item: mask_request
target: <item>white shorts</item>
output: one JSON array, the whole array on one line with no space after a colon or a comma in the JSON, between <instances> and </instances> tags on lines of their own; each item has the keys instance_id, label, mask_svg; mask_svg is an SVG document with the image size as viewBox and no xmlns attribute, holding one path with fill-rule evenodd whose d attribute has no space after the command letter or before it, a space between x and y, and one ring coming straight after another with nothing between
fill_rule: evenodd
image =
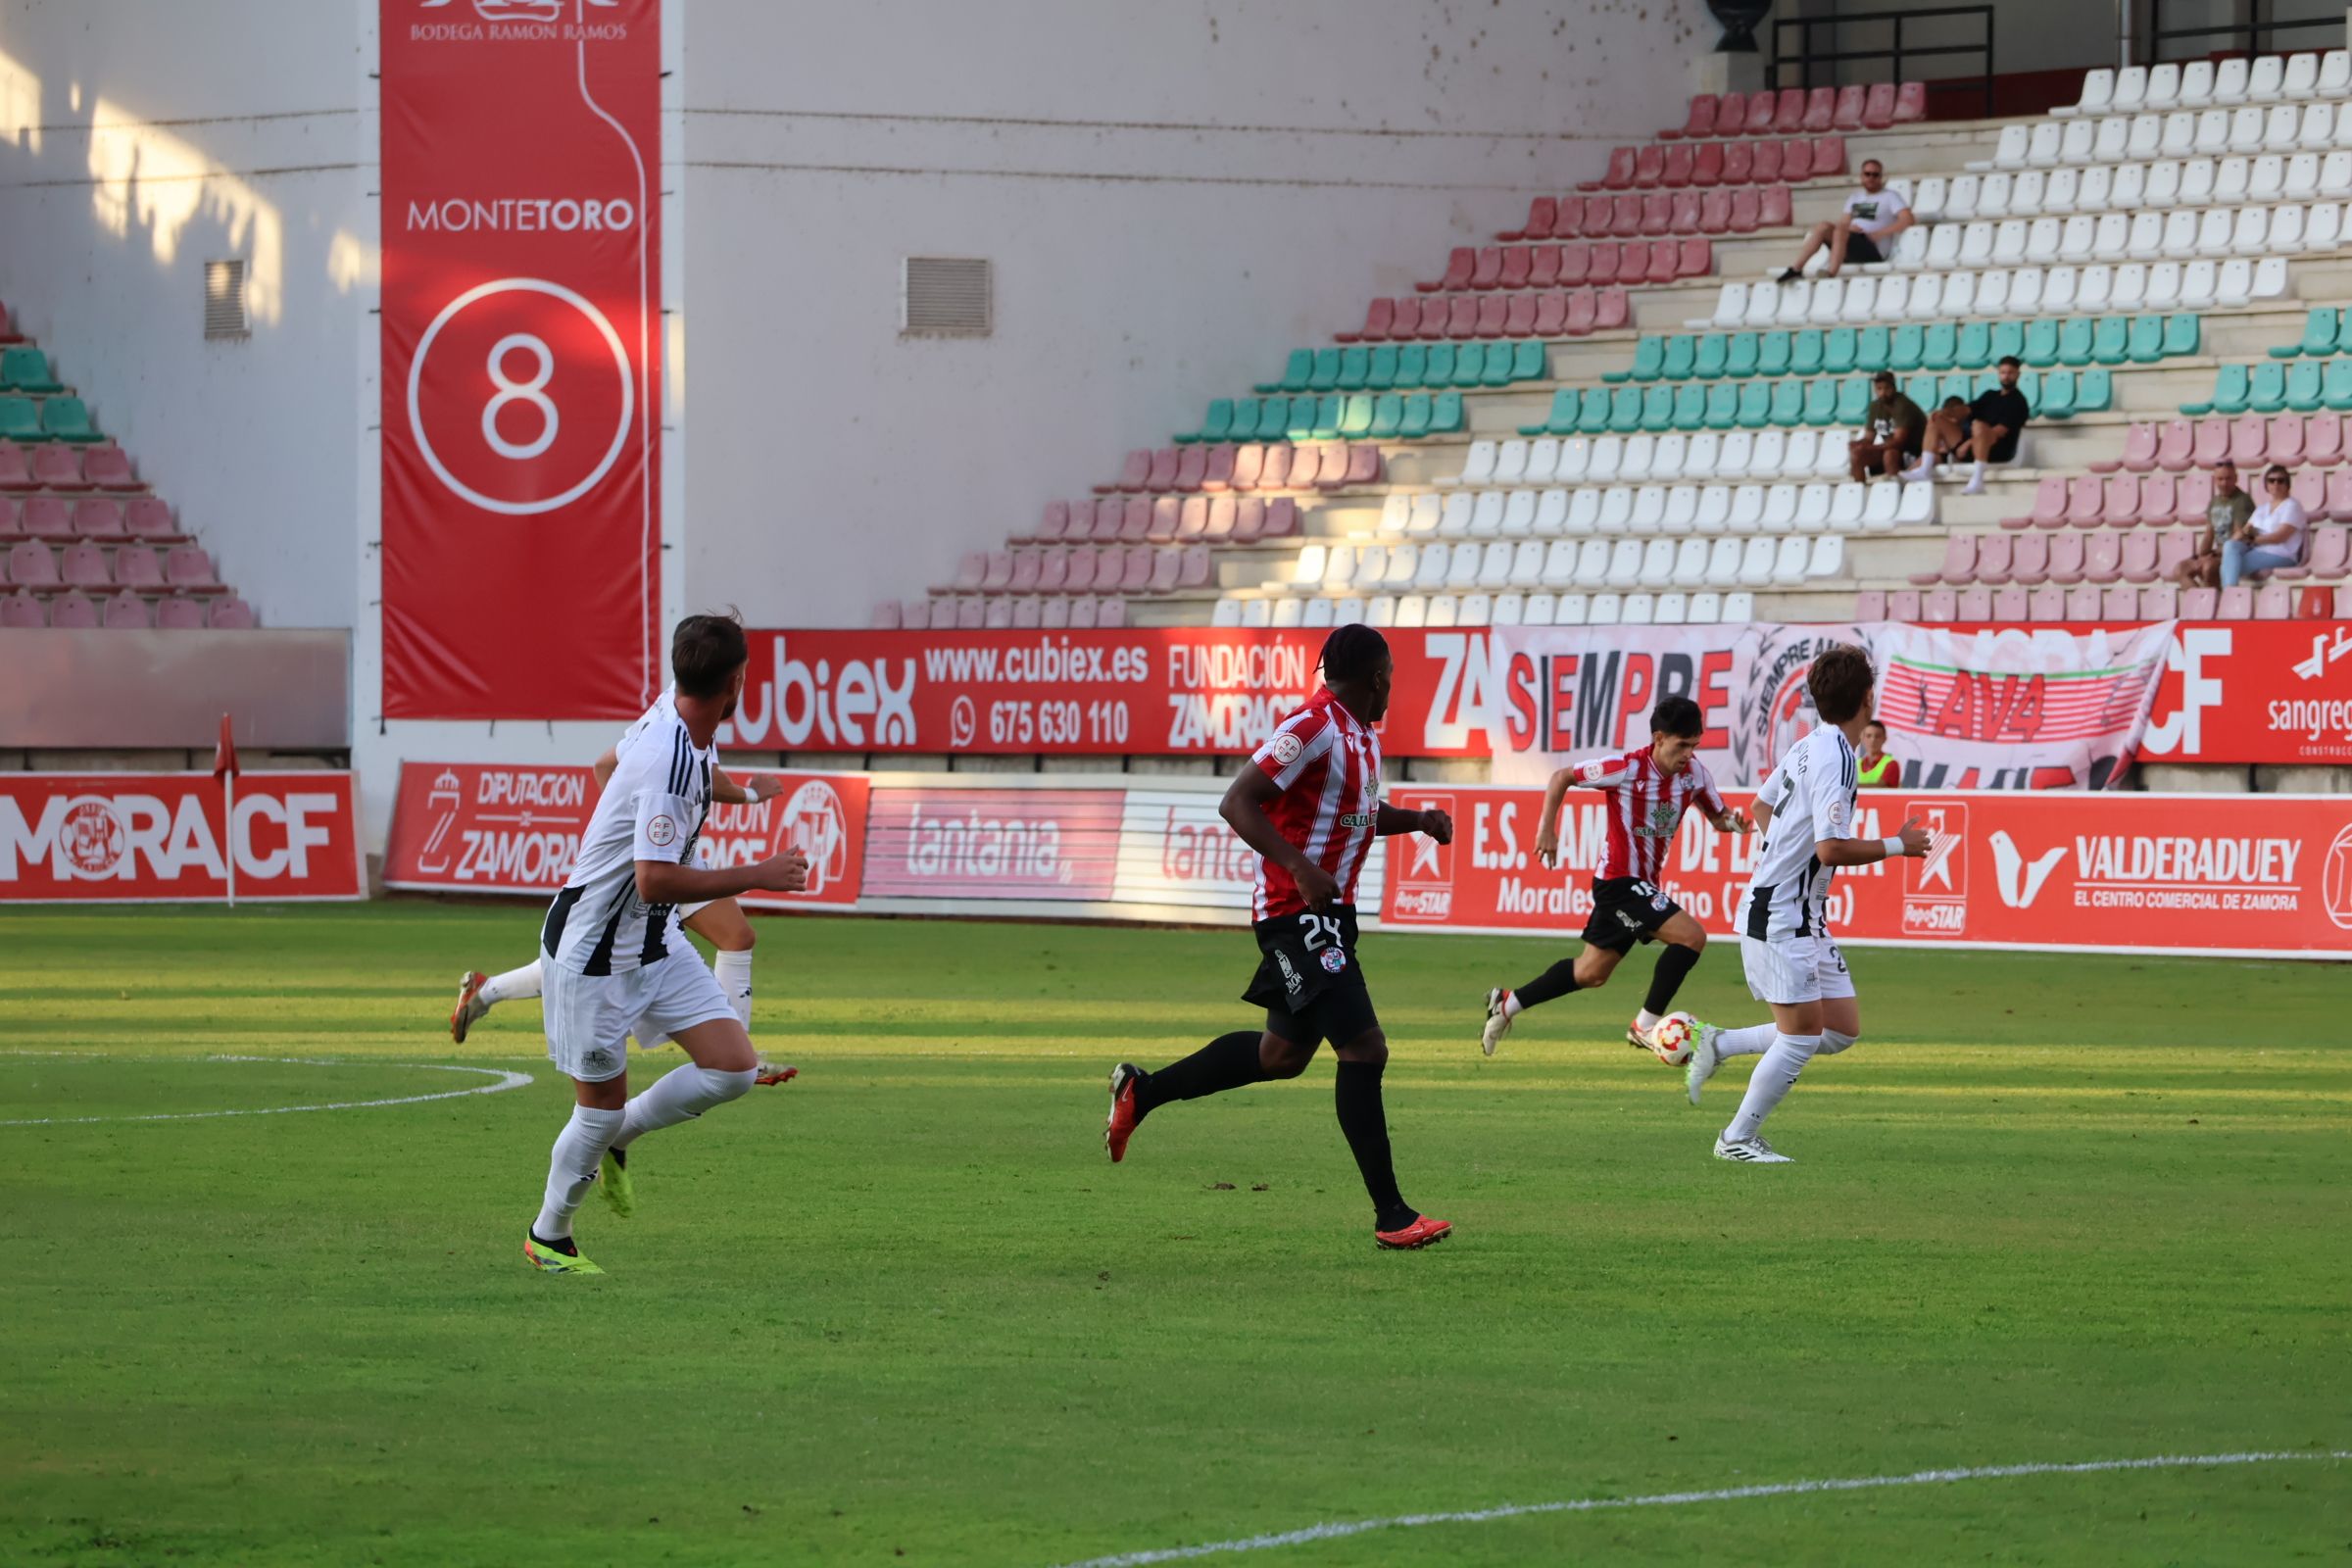
<instances>
[{"instance_id":1,"label":"white shorts","mask_svg":"<svg viewBox=\"0 0 2352 1568\"><path fill-rule=\"evenodd\" d=\"M628 1037L653 1044L702 1022L738 1016L712 972L692 949L683 947L652 964L610 975L588 976L550 961L543 966L543 1014L549 1058L567 1076L583 1082L603 1082L626 1072Z\"/></svg>"},{"instance_id":2,"label":"white shorts","mask_svg":"<svg viewBox=\"0 0 2352 1568\"><path fill-rule=\"evenodd\" d=\"M1836 943L1826 935L1786 936L1762 940L1744 935L1740 939L1743 970L1752 997L1765 1003L1787 1004L1855 997L1855 990L1844 960Z\"/></svg>"}]
</instances>

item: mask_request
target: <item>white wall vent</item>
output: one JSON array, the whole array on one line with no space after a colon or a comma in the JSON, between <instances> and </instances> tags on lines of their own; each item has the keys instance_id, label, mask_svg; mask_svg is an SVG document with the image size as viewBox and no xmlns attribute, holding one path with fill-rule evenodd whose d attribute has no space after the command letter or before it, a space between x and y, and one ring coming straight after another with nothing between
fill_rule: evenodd
<instances>
[{"instance_id":1,"label":"white wall vent","mask_svg":"<svg viewBox=\"0 0 2352 1568\"><path fill-rule=\"evenodd\" d=\"M205 270L204 336L208 339L231 339L249 337L250 329L245 301L246 263L242 258L206 262Z\"/></svg>"},{"instance_id":2,"label":"white wall vent","mask_svg":"<svg viewBox=\"0 0 2352 1568\"><path fill-rule=\"evenodd\" d=\"M902 336L989 336L993 329L993 267L987 259L923 258L909 257L902 265Z\"/></svg>"}]
</instances>

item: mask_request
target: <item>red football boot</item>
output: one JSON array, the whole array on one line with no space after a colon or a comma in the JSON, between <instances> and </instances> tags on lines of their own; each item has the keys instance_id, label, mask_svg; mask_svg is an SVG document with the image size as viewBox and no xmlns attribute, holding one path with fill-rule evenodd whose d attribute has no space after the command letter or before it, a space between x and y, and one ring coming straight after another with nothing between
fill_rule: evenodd
<instances>
[{"instance_id":1,"label":"red football boot","mask_svg":"<svg viewBox=\"0 0 2352 1568\"><path fill-rule=\"evenodd\" d=\"M1135 1105L1135 1086L1144 1073L1132 1063L1120 1063L1112 1069L1109 1079L1111 1105L1106 1122L1104 1141L1110 1160L1115 1163L1122 1160L1129 1140L1140 1118Z\"/></svg>"},{"instance_id":2,"label":"red football boot","mask_svg":"<svg viewBox=\"0 0 2352 1568\"><path fill-rule=\"evenodd\" d=\"M1403 1228L1393 1231L1375 1231L1376 1247L1385 1250L1418 1250L1441 1242L1450 1234L1451 1223L1423 1214Z\"/></svg>"},{"instance_id":3,"label":"red football boot","mask_svg":"<svg viewBox=\"0 0 2352 1568\"><path fill-rule=\"evenodd\" d=\"M796 1066L769 1063L762 1058L757 1063L755 1083L760 1086L771 1086L786 1083L797 1077L799 1070Z\"/></svg>"}]
</instances>

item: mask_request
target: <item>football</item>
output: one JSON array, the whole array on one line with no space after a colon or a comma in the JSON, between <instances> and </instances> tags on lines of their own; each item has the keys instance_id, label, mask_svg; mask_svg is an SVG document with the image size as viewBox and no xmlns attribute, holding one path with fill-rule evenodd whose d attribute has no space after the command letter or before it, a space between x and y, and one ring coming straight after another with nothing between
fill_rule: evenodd
<instances>
[{"instance_id":1,"label":"football","mask_svg":"<svg viewBox=\"0 0 2352 1568\"><path fill-rule=\"evenodd\" d=\"M1649 1049L1668 1066L1682 1066L1690 1056L1698 1024L1694 1017L1687 1012L1675 1011L1665 1015L1649 1034Z\"/></svg>"}]
</instances>

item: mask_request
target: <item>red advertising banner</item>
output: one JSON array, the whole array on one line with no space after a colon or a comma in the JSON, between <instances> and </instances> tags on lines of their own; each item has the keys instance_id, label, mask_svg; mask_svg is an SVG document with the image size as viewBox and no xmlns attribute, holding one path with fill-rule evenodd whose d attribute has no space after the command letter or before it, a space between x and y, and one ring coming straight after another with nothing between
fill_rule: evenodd
<instances>
[{"instance_id":1,"label":"red advertising banner","mask_svg":"<svg viewBox=\"0 0 2352 1568\"><path fill-rule=\"evenodd\" d=\"M924 898L1009 901L1099 902L1111 899L1116 881L1124 808L1123 790L878 788L872 791L863 884L865 898Z\"/></svg>"},{"instance_id":2,"label":"red advertising banner","mask_svg":"<svg viewBox=\"0 0 2352 1568\"><path fill-rule=\"evenodd\" d=\"M751 635L751 672L741 705L721 744L765 750L905 753L1229 755L1249 752L1320 685L1315 668L1325 629L1258 631L1190 627L1099 632L755 631ZM1391 710L1382 727L1383 749L1391 756L1484 756L1487 632L1386 630L1396 667Z\"/></svg>"},{"instance_id":3,"label":"red advertising banner","mask_svg":"<svg viewBox=\"0 0 2352 1568\"><path fill-rule=\"evenodd\" d=\"M586 9L558 0L380 0L383 714L397 718L634 718L660 691L660 14L658 0L601 0Z\"/></svg>"},{"instance_id":4,"label":"red advertising banner","mask_svg":"<svg viewBox=\"0 0 2352 1568\"><path fill-rule=\"evenodd\" d=\"M1856 837L1888 837L1915 814L1937 836L1930 856L1839 871L1831 894L1831 931L1855 943L2352 957L2352 797L2122 795L2111 793L1944 793L1865 790L1856 810ZM1590 877L1605 841L1604 798L1574 791L1562 812L1562 868L1546 869L1533 858L1542 792L1489 786L1393 787L1388 798L1402 808L1446 808L1455 816L1455 843L1442 848L1414 838L1394 845L1383 913L1388 928L1577 934L1591 912ZM1660 885L1713 934L1728 937L1761 839L1725 834L1687 814ZM1750 793L1726 791L1733 803L1746 808Z\"/></svg>"},{"instance_id":5,"label":"red advertising banner","mask_svg":"<svg viewBox=\"0 0 2352 1568\"><path fill-rule=\"evenodd\" d=\"M224 782L210 773L108 774L0 774L0 902L212 902L228 897L233 853L235 893L251 901L351 900L366 897L352 776L349 772L239 772L234 781L234 830L226 831Z\"/></svg>"},{"instance_id":6,"label":"red advertising banner","mask_svg":"<svg viewBox=\"0 0 2352 1568\"><path fill-rule=\"evenodd\" d=\"M385 857L385 885L407 890L549 895L563 885L571 868L598 791L590 767L568 765L544 767L464 763L404 763ZM764 858L786 847L800 848L809 859L809 884L802 894L746 894L741 902L763 907L855 906L862 878L868 787L861 775L761 773L780 780L779 794L759 804L715 806L704 828L697 864L735 866Z\"/></svg>"},{"instance_id":7,"label":"red advertising banner","mask_svg":"<svg viewBox=\"0 0 2352 1568\"><path fill-rule=\"evenodd\" d=\"M2158 688L2140 751L2152 760L2192 762L2340 765L2352 762L2352 621L2300 620L2180 623Z\"/></svg>"}]
</instances>

